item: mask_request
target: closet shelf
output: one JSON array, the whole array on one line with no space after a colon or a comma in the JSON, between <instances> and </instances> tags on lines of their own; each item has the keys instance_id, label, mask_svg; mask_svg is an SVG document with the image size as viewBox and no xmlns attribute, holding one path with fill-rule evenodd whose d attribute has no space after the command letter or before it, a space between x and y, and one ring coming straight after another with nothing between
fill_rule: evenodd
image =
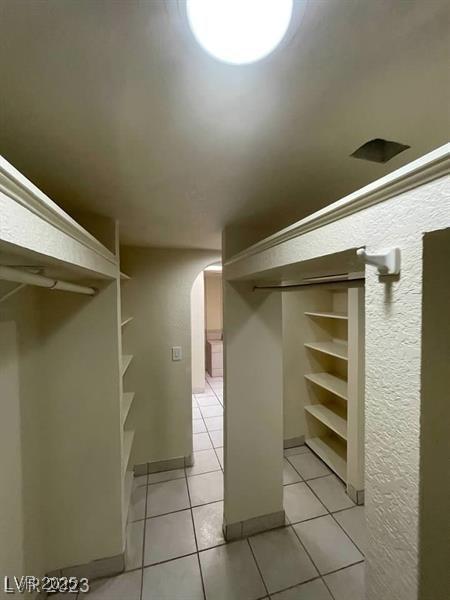
<instances>
[{"instance_id":1,"label":"closet shelf","mask_svg":"<svg viewBox=\"0 0 450 600\"><path fill-rule=\"evenodd\" d=\"M120 279L125 281L126 280L130 280L131 278L129 276L122 272L120 272Z\"/></svg>"},{"instance_id":2,"label":"closet shelf","mask_svg":"<svg viewBox=\"0 0 450 600\"><path fill-rule=\"evenodd\" d=\"M135 318L133 317L129 317L125 319L121 322L121 327L123 327L133 320Z\"/></svg>"},{"instance_id":3,"label":"closet shelf","mask_svg":"<svg viewBox=\"0 0 450 600\"><path fill-rule=\"evenodd\" d=\"M319 342L309 342L304 344L307 348L333 356L343 360L348 360L348 346L347 342L342 341L332 340L333 341Z\"/></svg>"},{"instance_id":4,"label":"closet shelf","mask_svg":"<svg viewBox=\"0 0 450 600\"><path fill-rule=\"evenodd\" d=\"M132 403L135 395L135 392L127 392L122 394L122 404L121 413L122 425L124 424L126 420Z\"/></svg>"},{"instance_id":5,"label":"closet shelf","mask_svg":"<svg viewBox=\"0 0 450 600\"><path fill-rule=\"evenodd\" d=\"M122 378L125 374L125 373L129 366L133 358L133 355L123 355L122 358L122 373L121 371Z\"/></svg>"},{"instance_id":6,"label":"closet shelf","mask_svg":"<svg viewBox=\"0 0 450 600\"><path fill-rule=\"evenodd\" d=\"M313 317L328 318L333 319L348 320L348 315L342 312L324 312L308 311L303 314Z\"/></svg>"},{"instance_id":7,"label":"closet shelf","mask_svg":"<svg viewBox=\"0 0 450 600\"><path fill-rule=\"evenodd\" d=\"M130 458L133 441L135 432L132 430L125 430L123 433L123 443L122 466L122 471L124 478L127 471L128 465Z\"/></svg>"},{"instance_id":8,"label":"closet shelf","mask_svg":"<svg viewBox=\"0 0 450 600\"><path fill-rule=\"evenodd\" d=\"M348 399L348 385L347 381L341 378L326 372L315 373L305 374L304 376L306 379L339 397L347 401Z\"/></svg>"},{"instance_id":9,"label":"closet shelf","mask_svg":"<svg viewBox=\"0 0 450 600\"><path fill-rule=\"evenodd\" d=\"M127 470L125 474L123 490L123 518L122 520L123 524L124 529L127 523L129 509L133 487L134 475L133 471Z\"/></svg>"},{"instance_id":10,"label":"closet shelf","mask_svg":"<svg viewBox=\"0 0 450 600\"><path fill-rule=\"evenodd\" d=\"M305 405L305 410L314 417L345 440L347 440L347 420L323 404Z\"/></svg>"},{"instance_id":11,"label":"closet shelf","mask_svg":"<svg viewBox=\"0 0 450 600\"><path fill-rule=\"evenodd\" d=\"M339 478L346 482L347 478L346 445L337 438L328 436L306 439L305 441L306 445L322 459L327 464L330 469L334 471Z\"/></svg>"}]
</instances>

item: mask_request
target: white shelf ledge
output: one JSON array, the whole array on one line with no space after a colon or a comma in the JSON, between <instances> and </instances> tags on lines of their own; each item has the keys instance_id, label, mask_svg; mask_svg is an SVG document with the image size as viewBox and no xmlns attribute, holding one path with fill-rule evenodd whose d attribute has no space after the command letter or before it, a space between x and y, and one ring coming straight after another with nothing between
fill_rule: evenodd
<instances>
[{"instance_id":1,"label":"white shelf ledge","mask_svg":"<svg viewBox=\"0 0 450 600\"><path fill-rule=\"evenodd\" d=\"M122 466L122 472L124 477L125 477L127 470L129 462L135 433L134 430L125 430L123 434L123 443Z\"/></svg>"},{"instance_id":2,"label":"white shelf ledge","mask_svg":"<svg viewBox=\"0 0 450 600\"><path fill-rule=\"evenodd\" d=\"M347 440L347 420L326 406L321 404L316 404L314 405L308 405L304 407L306 411L342 438L342 439Z\"/></svg>"},{"instance_id":3,"label":"white shelf ledge","mask_svg":"<svg viewBox=\"0 0 450 600\"><path fill-rule=\"evenodd\" d=\"M122 377L124 376L133 358L133 355L123 355L122 358L122 371L121 373Z\"/></svg>"},{"instance_id":4,"label":"white shelf ledge","mask_svg":"<svg viewBox=\"0 0 450 600\"><path fill-rule=\"evenodd\" d=\"M316 373L305 374L305 378L315 384L341 398L347 401L348 399L348 385L347 381L329 373L324 372L320 372Z\"/></svg>"},{"instance_id":5,"label":"white shelf ledge","mask_svg":"<svg viewBox=\"0 0 450 600\"><path fill-rule=\"evenodd\" d=\"M123 527L126 528L127 521L133 487L134 475L133 471L127 470L125 474L123 486L123 501L122 505L123 513L123 520L122 518Z\"/></svg>"},{"instance_id":6,"label":"white shelf ledge","mask_svg":"<svg viewBox=\"0 0 450 600\"><path fill-rule=\"evenodd\" d=\"M337 438L327 436L322 438L318 437L307 439L305 441L306 445L322 459L330 469L334 471L339 478L346 482L347 478L346 446L344 442L340 442L338 438Z\"/></svg>"},{"instance_id":7,"label":"white shelf ledge","mask_svg":"<svg viewBox=\"0 0 450 600\"><path fill-rule=\"evenodd\" d=\"M333 341L319 342L313 342L305 343L304 346L313 350L333 356L343 360L348 360L348 344L343 341L331 340Z\"/></svg>"},{"instance_id":8,"label":"white shelf ledge","mask_svg":"<svg viewBox=\"0 0 450 600\"><path fill-rule=\"evenodd\" d=\"M126 420L132 403L135 395L135 392L125 392L127 393L123 393L122 397L121 416L122 421L122 425L124 424Z\"/></svg>"},{"instance_id":9,"label":"white shelf ledge","mask_svg":"<svg viewBox=\"0 0 450 600\"><path fill-rule=\"evenodd\" d=\"M123 327L133 320L135 318L133 317L129 317L125 319L121 322L121 327Z\"/></svg>"},{"instance_id":10,"label":"white shelf ledge","mask_svg":"<svg viewBox=\"0 0 450 600\"><path fill-rule=\"evenodd\" d=\"M129 280L131 279L130 276L129 276L122 272L120 272L120 279L123 280Z\"/></svg>"},{"instance_id":11,"label":"white shelf ledge","mask_svg":"<svg viewBox=\"0 0 450 600\"><path fill-rule=\"evenodd\" d=\"M303 314L313 317L326 318L344 320L348 320L348 315L344 313L338 312L316 312L308 311Z\"/></svg>"}]
</instances>

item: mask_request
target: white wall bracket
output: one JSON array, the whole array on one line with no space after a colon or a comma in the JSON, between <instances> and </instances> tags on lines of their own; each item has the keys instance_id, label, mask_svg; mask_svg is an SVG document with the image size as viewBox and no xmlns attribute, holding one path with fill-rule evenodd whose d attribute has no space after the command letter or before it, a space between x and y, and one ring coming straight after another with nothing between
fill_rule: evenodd
<instances>
[{"instance_id":1,"label":"white wall bracket","mask_svg":"<svg viewBox=\"0 0 450 600\"><path fill-rule=\"evenodd\" d=\"M378 269L379 275L398 275L400 272L401 255L400 248L395 247L384 251L380 251L378 254L368 254L364 248L357 249L357 256L362 259L365 264L376 266Z\"/></svg>"}]
</instances>

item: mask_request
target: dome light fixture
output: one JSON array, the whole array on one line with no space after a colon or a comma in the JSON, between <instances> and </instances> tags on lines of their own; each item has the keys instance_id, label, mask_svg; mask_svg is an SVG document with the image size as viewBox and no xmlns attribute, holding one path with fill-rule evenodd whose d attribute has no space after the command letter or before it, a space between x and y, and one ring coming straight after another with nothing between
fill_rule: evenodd
<instances>
[{"instance_id":1,"label":"dome light fixture","mask_svg":"<svg viewBox=\"0 0 450 600\"><path fill-rule=\"evenodd\" d=\"M277 47L285 35L291 20L293 8L293 0L187 0L186 5L188 22L193 33L200 46L218 60L236 65L253 63L267 56Z\"/></svg>"}]
</instances>

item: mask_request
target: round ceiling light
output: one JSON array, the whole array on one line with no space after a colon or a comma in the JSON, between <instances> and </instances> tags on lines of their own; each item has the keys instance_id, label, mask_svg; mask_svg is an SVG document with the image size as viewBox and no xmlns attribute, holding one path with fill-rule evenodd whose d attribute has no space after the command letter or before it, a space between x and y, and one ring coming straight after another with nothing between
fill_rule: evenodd
<instances>
[{"instance_id":1,"label":"round ceiling light","mask_svg":"<svg viewBox=\"0 0 450 600\"><path fill-rule=\"evenodd\" d=\"M260 60L272 52L282 40L288 28L292 16L293 0L187 0L187 16L192 31L198 42L206 51L219 60L234 64L247 64Z\"/></svg>"}]
</instances>

